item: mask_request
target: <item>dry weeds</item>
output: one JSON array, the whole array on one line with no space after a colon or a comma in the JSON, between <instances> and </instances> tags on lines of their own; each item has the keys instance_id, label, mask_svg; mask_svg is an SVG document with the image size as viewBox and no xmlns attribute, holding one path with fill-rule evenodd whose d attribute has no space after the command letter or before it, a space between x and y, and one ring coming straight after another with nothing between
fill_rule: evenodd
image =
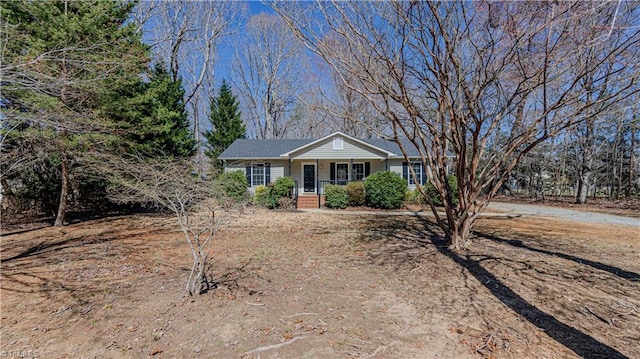
<instances>
[{"instance_id":1,"label":"dry weeds","mask_svg":"<svg viewBox=\"0 0 640 359\"><path fill-rule=\"evenodd\" d=\"M640 357L640 244L637 229L597 225L568 227L565 223L527 218L482 220L476 229L476 244L466 253L451 253L440 240L435 226L420 218L253 211L225 230L214 247L212 275L217 279L217 288L203 296L187 297L182 290L190 265L189 251L171 217L133 216L90 221L61 228L45 228L2 236L2 303L1 340L3 355L27 350L44 357L172 357L260 358L497 358Z\"/></svg>"}]
</instances>

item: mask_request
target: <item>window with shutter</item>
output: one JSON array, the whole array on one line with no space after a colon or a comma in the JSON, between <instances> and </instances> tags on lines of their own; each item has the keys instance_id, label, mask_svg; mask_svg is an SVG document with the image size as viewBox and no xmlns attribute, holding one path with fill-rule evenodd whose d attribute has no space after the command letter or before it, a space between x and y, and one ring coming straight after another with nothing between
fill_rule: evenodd
<instances>
[{"instance_id":1,"label":"window with shutter","mask_svg":"<svg viewBox=\"0 0 640 359\"><path fill-rule=\"evenodd\" d=\"M425 178L426 178L424 169L421 162L412 162L411 165L416 176L417 182L421 185L425 183ZM410 171L406 162L403 162L403 178L407 179L409 185L415 185L414 179Z\"/></svg>"},{"instance_id":2,"label":"window with shutter","mask_svg":"<svg viewBox=\"0 0 640 359\"><path fill-rule=\"evenodd\" d=\"M253 164L251 171L252 173L252 183L251 181L252 186L266 185L265 184L265 168L264 164Z\"/></svg>"}]
</instances>

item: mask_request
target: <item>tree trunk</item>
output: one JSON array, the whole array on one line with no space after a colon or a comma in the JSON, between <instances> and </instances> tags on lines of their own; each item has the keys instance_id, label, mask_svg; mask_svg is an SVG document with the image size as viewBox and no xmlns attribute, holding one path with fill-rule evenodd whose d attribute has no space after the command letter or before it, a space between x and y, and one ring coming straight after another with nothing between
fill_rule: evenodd
<instances>
[{"instance_id":1,"label":"tree trunk","mask_svg":"<svg viewBox=\"0 0 640 359\"><path fill-rule=\"evenodd\" d=\"M473 220L470 216L462 220L460 219L451 227L450 242L450 249L458 251L467 248L469 241L469 236L471 232L471 228L473 223Z\"/></svg>"},{"instance_id":2,"label":"tree trunk","mask_svg":"<svg viewBox=\"0 0 640 359\"><path fill-rule=\"evenodd\" d=\"M587 204L589 187L591 183L593 171L594 153L594 140L593 136L594 130L594 120L589 120L586 126L586 132L584 138L584 147L581 154L582 158L581 161L580 172L578 178L578 191L576 201L579 204Z\"/></svg>"},{"instance_id":3,"label":"tree trunk","mask_svg":"<svg viewBox=\"0 0 640 359\"><path fill-rule=\"evenodd\" d=\"M624 158L621 154L620 159L618 173L616 186L615 199L618 200L621 198L622 188L622 180L623 164L624 166L623 160Z\"/></svg>"},{"instance_id":4,"label":"tree trunk","mask_svg":"<svg viewBox=\"0 0 640 359\"><path fill-rule=\"evenodd\" d=\"M578 182L578 187L576 197L576 202L579 204L583 204L587 202L588 197L588 193L589 173L587 172L582 172L579 177Z\"/></svg>"},{"instance_id":5,"label":"tree trunk","mask_svg":"<svg viewBox=\"0 0 640 359\"><path fill-rule=\"evenodd\" d=\"M61 168L61 172L62 178L60 200L56 219L54 225L55 227L59 227L64 225L64 221L67 209L69 189L69 174L68 161L67 157L64 152L62 156Z\"/></svg>"},{"instance_id":6,"label":"tree trunk","mask_svg":"<svg viewBox=\"0 0 640 359\"><path fill-rule=\"evenodd\" d=\"M636 133L637 129L634 127L634 123L632 123L631 128L630 152L629 165L629 177L628 186L625 194L626 198L630 198L633 192L635 182L634 175L635 148L636 138ZM634 117L638 115L636 114Z\"/></svg>"}]
</instances>

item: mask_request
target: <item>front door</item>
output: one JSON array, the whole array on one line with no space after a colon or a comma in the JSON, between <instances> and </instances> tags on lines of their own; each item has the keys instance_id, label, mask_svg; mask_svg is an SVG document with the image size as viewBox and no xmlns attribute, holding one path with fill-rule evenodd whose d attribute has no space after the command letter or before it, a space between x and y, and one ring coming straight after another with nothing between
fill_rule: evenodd
<instances>
[{"instance_id":1,"label":"front door","mask_svg":"<svg viewBox=\"0 0 640 359\"><path fill-rule=\"evenodd\" d=\"M303 164L303 180L304 192L309 193L316 193L315 172L315 164Z\"/></svg>"}]
</instances>

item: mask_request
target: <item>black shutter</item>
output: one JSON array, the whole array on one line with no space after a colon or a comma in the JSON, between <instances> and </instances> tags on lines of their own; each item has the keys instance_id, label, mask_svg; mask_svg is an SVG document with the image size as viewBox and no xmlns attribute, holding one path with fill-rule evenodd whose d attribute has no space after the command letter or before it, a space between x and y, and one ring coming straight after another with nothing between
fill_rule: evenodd
<instances>
[{"instance_id":1,"label":"black shutter","mask_svg":"<svg viewBox=\"0 0 640 359\"><path fill-rule=\"evenodd\" d=\"M370 162L365 162L364 167L364 176L365 178L369 176L370 174Z\"/></svg>"},{"instance_id":2,"label":"black shutter","mask_svg":"<svg viewBox=\"0 0 640 359\"><path fill-rule=\"evenodd\" d=\"M270 163L265 163L264 167L265 177L265 184L267 184L271 183L270 172Z\"/></svg>"},{"instance_id":3,"label":"black shutter","mask_svg":"<svg viewBox=\"0 0 640 359\"><path fill-rule=\"evenodd\" d=\"M331 162L330 165L330 179L331 181L335 181L336 176L335 169L335 162Z\"/></svg>"},{"instance_id":4,"label":"black shutter","mask_svg":"<svg viewBox=\"0 0 640 359\"><path fill-rule=\"evenodd\" d=\"M425 185L428 181L427 182L426 172L426 168L422 162L420 167L421 167L422 172L422 178L421 185Z\"/></svg>"},{"instance_id":5,"label":"black shutter","mask_svg":"<svg viewBox=\"0 0 640 359\"><path fill-rule=\"evenodd\" d=\"M246 164L245 171L246 171L245 173L249 188L251 185L252 187L251 176L251 168L250 164Z\"/></svg>"},{"instance_id":6,"label":"black shutter","mask_svg":"<svg viewBox=\"0 0 640 359\"><path fill-rule=\"evenodd\" d=\"M407 162L403 162L403 178L408 180L409 176L409 173L408 166Z\"/></svg>"}]
</instances>

